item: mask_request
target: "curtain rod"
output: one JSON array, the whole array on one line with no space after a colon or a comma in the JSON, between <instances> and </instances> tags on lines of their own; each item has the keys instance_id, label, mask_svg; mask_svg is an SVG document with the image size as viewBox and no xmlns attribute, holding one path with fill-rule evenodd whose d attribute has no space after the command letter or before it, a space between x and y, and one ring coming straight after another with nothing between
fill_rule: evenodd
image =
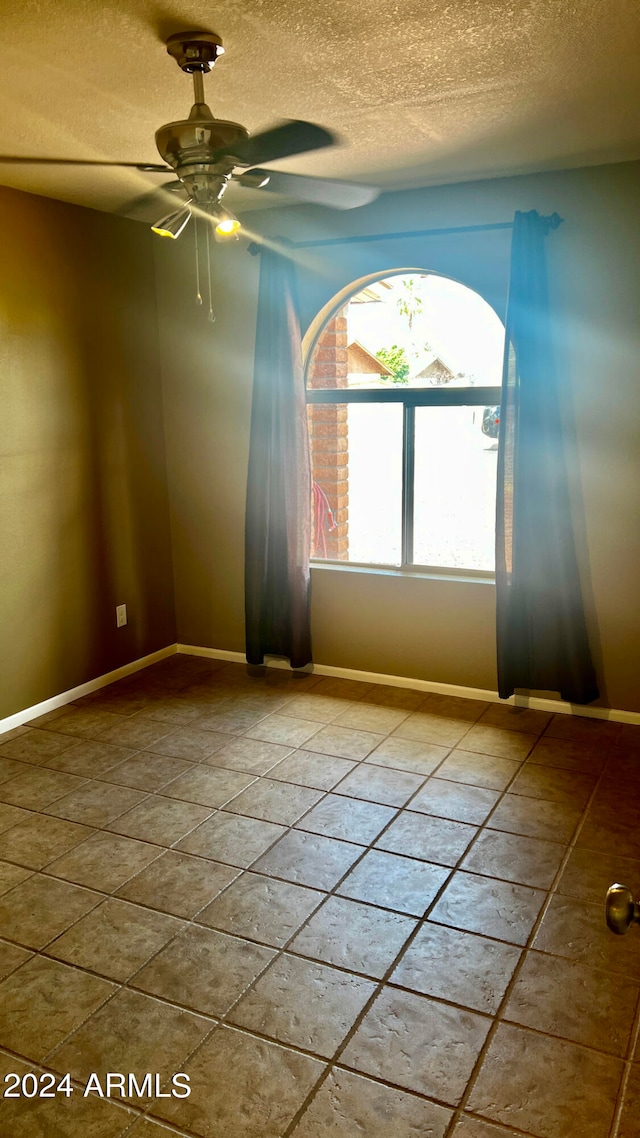
<instances>
[{"instance_id":1,"label":"curtain rod","mask_svg":"<svg viewBox=\"0 0 640 1138\"><path fill-rule=\"evenodd\" d=\"M350 236L306 241L292 241L280 238L281 242L291 248L306 248L396 240L457 233L512 229L514 222L508 222L414 230ZM565 220L555 212L551 216L542 217L550 229L555 229ZM260 247L255 243L249 246L249 252L260 252Z\"/></svg>"}]
</instances>

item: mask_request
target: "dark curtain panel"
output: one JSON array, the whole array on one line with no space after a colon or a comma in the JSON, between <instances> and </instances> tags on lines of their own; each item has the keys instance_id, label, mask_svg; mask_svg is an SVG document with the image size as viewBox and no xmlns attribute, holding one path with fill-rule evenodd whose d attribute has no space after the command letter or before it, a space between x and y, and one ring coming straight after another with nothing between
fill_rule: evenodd
<instances>
[{"instance_id":1,"label":"dark curtain panel","mask_svg":"<svg viewBox=\"0 0 640 1138\"><path fill-rule=\"evenodd\" d=\"M599 696L587 638L572 527L557 386L551 343L544 245L547 231L559 218L546 219L533 212L515 214L513 233L499 440L496 545L497 635L499 694L505 699L519 689L558 691L567 702L590 703Z\"/></svg>"},{"instance_id":2,"label":"dark curtain panel","mask_svg":"<svg viewBox=\"0 0 640 1138\"><path fill-rule=\"evenodd\" d=\"M246 513L245 570L246 651L248 663L262 665L265 654L289 657L292 667L302 667L312 660L309 617L310 575L311 483L306 403L302 363L300 330L296 308L294 269L289 259L271 250L263 249L261 257Z\"/></svg>"}]
</instances>

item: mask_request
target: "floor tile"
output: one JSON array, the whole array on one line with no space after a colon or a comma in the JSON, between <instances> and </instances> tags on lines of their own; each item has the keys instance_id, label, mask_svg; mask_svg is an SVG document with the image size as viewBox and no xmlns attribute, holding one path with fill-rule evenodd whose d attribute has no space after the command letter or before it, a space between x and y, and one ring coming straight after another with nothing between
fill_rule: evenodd
<instances>
[{"instance_id":1,"label":"floor tile","mask_svg":"<svg viewBox=\"0 0 640 1138\"><path fill-rule=\"evenodd\" d=\"M319 729L318 723L280 713L275 713L265 717L246 732L246 737L296 747L303 746Z\"/></svg>"},{"instance_id":2,"label":"floor tile","mask_svg":"<svg viewBox=\"0 0 640 1138\"><path fill-rule=\"evenodd\" d=\"M142 749L158 741L165 736L170 733L170 725L148 720L139 720L134 717L125 719L121 724L109 728L101 734L101 739L112 744Z\"/></svg>"},{"instance_id":3,"label":"floor tile","mask_svg":"<svg viewBox=\"0 0 640 1138\"><path fill-rule=\"evenodd\" d=\"M48 758L45 765L49 768L87 778L95 778L100 777L107 771L128 758L136 752L133 748L113 745L102 741L85 741L75 745L70 749L56 756Z\"/></svg>"},{"instance_id":4,"label":"floor tile","mask_svg":"<svg viewBox=\"0 0 640 1138\"><path fill-rule=\"evenodd\" d=\"M509 1138L513 1138L514 1132L492 1124L482 1120L469 1114L461 1115L453 1132L452 1138Z\"/></svg>"},{"instance_id":5,"label":"floor tile","mask_svg":"<svg viewBox=\"0 0 640 1138\"><path fill-rule=\"evenodd\" d=\"M36 728L28 728L25 732L7 742L2 742L0 736L0 758L11 758L38 765L70 748L75 745L76 741L73 737L52 731Z\"/></svg>"},{"instance_id":6,"label":"floor tile","mask_svg":"<svg viewBox=\"0 0 640 1138\"><path fill-rule=\"evenodd\" d=\"M545 893L529 887L485 878L464 872L456 872L431 913L430 919L439 923L519 945L525 945L545 900Z\"/></svg>"},{"instance_id":7,"label":"floor tile","mask_svg":"<svg viewBox=\"0 0 640 1138\"><path fill-rule=\"evenodd\" d=\"M20 807L0 802L0 834L4 834L11 829L19 824L35 817L33 813Z\"/></svg>"},{"instance_id":8,"label":"floor tile","mask_svg":"<svg viewBox=\"0 0 640 1138\"><path fill-rule=\"evenodd\" d=\"M533 947L541 951L575 960L590 966L601 968L628 977L635 982L640 973L640 937L629 935L621 937L610 932L605 921L604 904L595 905L559 895L554 895L538 930Z\"/></svg>"},{"instance_id":9,"label":"floor tile","mask_svg":"<svg viewBox=\"0 0 640 1138\"><path fill-rule=\"evenodd\" d=\"M259 859L253 867L258 872L322 890L331 890L362 853L362 847L348 842L339 841L300 831L290 831L276 845Z\"/></svg>"},{"instance_id":10,"label":"floor tile","mask_svg":"<svg viewBox=\"0 0 640 1138\"><path fill-rule=\"evenodd\" d=\"M0 836L0 858L9 858L14 862L35 869L41 869L49 862L71 849L94 832L88 827L56 818L38 814L33 814Z\"/></svg>"},{"instance_id":11,"label":"floor tile","mask_svg":"<svg viewBox=\"0 0 640 1138\"><path fill-rule=\"evenodd\" d=\"M402 807L415 792L424 783L424 776L414 773L376 766L370 763L363 763L356 767L335 789L336 793L390 806Z\"/></svg>"},{"instance_id":12,"label":"floor tile","mask_svg":"<svg viewBox=\"0 0 640 1138\"><path fill-rule=\"evenodd\" d=\"M218 749L219 742L214 733L203 730L198 726L182 726L173 730L157 741L147 745L147 751L191 762L203 761Z\"/></svg>"},{"instance_id":13,"label":"floor tile","mask_svg":"<svg viewBox=\"0 0 640 1138\"><path fill-rule=\"evenodd\" d=\"M49 1057L48 1064L55 1070L62 1072L70 1071L73 1077L85 1083L90 1073L96 1072L103 1081L107 1071L132 1072L139 1081L146 1072L157 1072L166 1077L182 1070L183 1061L205 1037L213 1026L210 1021L185 1010L170 1006L141 993L122 989ZM113 990L114 986L67 967L67 971Z\"/></svg>"},{"instance_id":14,"label":"floor tile","mask_svg":"<svg viewBox=\"0 0 640 1138\"><path fill-rule=\"evenodd\" d=\"M522 952L513 946L468 933L427 922L419 931L390 978L390 983L492 1015L496 1014Z\"/></svg>"},{"instance_id":15,"label":"floor tile","mask_svg":"<svg viewBox=\"0 0 640 1138\"><path fill-rule=\"evenodd\" d=\"M187 836L179 845L178 849L245 869L270 847L280 836L286 832L284 827L257 819L219 812Z\"/></svg>"},{"instance_id":16,"label":"floor tile","mask_svg":"<svg viewBox=\"0 0 640 1138\"><path fill-rule=\"evenodd\" d=\"M285 758L269 771L269 777L321 790L330 790L347 774L356 767L356 763L335 757L312 753L299 749Z\"/></svg>"},{"instance_id":17,"label":"floor tile","mask_svg":"<svg viewBox=\"0 0 640 1138\"><path fill-rule=\"evenodd\" d=\"M103 899L101 894L36 873L0 898L0 936L31 948L39 949L52 940L96 905Z\"/></svg>"},{"instance_id":18,"label":"floor tile","mask_svg":"<svg viewBox=\"0 0 640 1138\"><path fill-rule=\"evenodd\" d=\"M330 697L313 694L302 694L294 697L287 705L287 714L301 719L318 723L329 723L353 705L351 701L334 697Z\"/></svg>"},{"instance_id":19,"label":"floor tile","mask_svg":"<svg viewBox=\"0 0 640 1138\"><path fill-rule=\"evenodd\" d=\"M331 697L350 700L360 700L372 690L373 685L366 682L334 677L322 677L314 688L314 692L321 696Z\"/></svg>"},{"instance_id":20,"label":"floor tile","mask_svg":"<svg viewBox=\"0 0 640 1138\"><path fill-rule=\"evenodd\" d=\"M153 792L159 791L179 776L192 769L192 764L182 759L170 757L149 752L139 752L113 767L102 776L104 781L142 791Z\"/></svg>"},{"instance_id":21,"label":"floor tile","mask_svg":"<svg viewBox=\"0 0 640 1138\"><path fill-rule=\"evenodd\" d=\"M478 719L478 725L497 727L504 730L521 731L533 734L540 735L550 721L551 717L549 713L524 707L491 703Z\"/></svg>"},{"instance_id":22,"label":"floor tile","mask_svg":"<svg viewBox=\"0 0 640 1138\"><path fill-rule=\"evenodd\" d=\"M615 1138L637 1138L638 1130L638 1120L640 1108L640 1065L636 1061L631 1068L625 1090L623 1106L619 1122L619 1129Z\"/></svg>"},{"instance_id":23,"label":"floor tile","mask_svg":"<svg viewBox=\"0 0 640 1138\"><path fill-rule=\"evenodd\" d=\"M284 745L244 738L237 738L230 741L210 756L207 761L210 765L258 775L266 774L277 763L291 753L292 748Z\"/></svg>"},{"instance_id":24,"label":"floor tile","mask_svg":"<svg viewBox=\"0 0 640 1138\"><path fill-rule=\"evenodd\" d=\"M0 981L4 979L33 956L33 953L22 947L2 941L0 941Z\"/></svg>"},{"instance_id":25,"label":"floor tile","mask_svg":"<svg viewBox=\"0 0 640 1138\"><path fill-rule=\"evenodd\" d=\"M503 791L520 768L520 764L512 760L458 749L453 750L438 769L438 778L498 791Z\"/></svg>"},{"instance_id":26,"label":"floor tile","mask_svg":"<svg viewBox=\"0 0 640 1138\"><path fill-rule=\"evenodd\" d=\"M126 787L114 786L104 782L92 781L85 783L78 789L51 803L46 809L47 814L94 827L103 827L132 808L145 797L145 792L130 789Z\"/></svg>"},{"instance_id":27,"label":"floor tile","mask_svg":"<svg viewBox=\"0 0 640 1138\"><path fill-rule=\"evenodd\" d=\"M192 918L206 905L233 881L240 871L234 868L173 850L168 850L120 888L118 896L179 917Z\"/></svg>"},{"instance_id":28,"label":"floor tile","mask_svg":"<svg viewBox=\"0 0 640 1138\"><path fill-rule=\"evenodd\" d=\"M519 761L524 760L537 741L537 735L523 732L508 731L497 727L475 724L464 737L464 750Z\"/></svg>"},{"instance_id":29,"label":"floor tile","mask_svg":"<svg viewBox=\"0 0 640 1138\"><path fill-rule=\"evenodd\" d=\"M192 768L163 787L162 795L211 807L220 807L253 783L256 776L249 774L201 764Z\"/></svg>"},{"instance_id":30,"label":"floor tile","mask_svg":"<svg viewBox=\"0 0 640 1138\"><path fill-rule=\"evenodd\" d=\"M126 1108L91 1094L85 1098L80 1090L76 1089L68 1098L64 1093L55 1093L52 1098L34 1098L4 1099L2 1103L2 1134L12 1138L79 1138L120 1138L135 1120L136 1115ZM0 1055L0 1082L11 1071L22 1077L28 1073L33 1073L37 1077L43 1072L32 1063L27 1064L10 1056Z\"/></svg>"},{"instance_id":31,"label":"floor tile","mask_svg":"<svg viewBox=\"0 0 640 1138\"><path fill-rule=\"evenodd\" d=\"M628 978L592 968L587 965L534 951L529 951L503 1014L503 1019L556 1036L625 1058L627 1051L640 987L631 983Z\"/></svg>"},{"instance_id":32,"label":"floor tile","mask_svg":"<svg viewBox=\"0 0 640 1138\"><path fill-rule=\"evenodd\" d=\"M453 1105L459 1103L488 1032L491 1021L474 1013L444 1005L427 997L386 987L376 999L341 1056L341 1063L364 1073Z\"/></svg>"},{"instance_id":33,"label":"floor tile","mask_svg":"<svg viewBox=\"0 0 640 1138\"><path fill-rule=\"evenodd\" d=\"M417 924L416 920L343 897L329 897L288 946L291 952L310 957L332 965L382 979Z\"/></svg>"},{"instance_id":34,"label":"floor tile","mask_svg":"<svg viewBox=\"0 0 640 1138\"><path fill-rule=\"evenodd\" d=\"M335 726L352 728L386 735L400 725L407 717L408 711L359 702L352 705L338 716L333 722Z\"/></svg>"},{"instance_id":35,"label":"floor tile","mask_svg":"<svg viewBox=\"0 0 640 1138\"><path fill-rule=\"evenodd\" d=\"M408 712L417 710L425 700L425 693L405 688L388 685L373 685L363 698L363 702L388 707L402 709Z\"/></svg>"},{"instance_id":36,"label":"floor tile","mask_svg":"<svg viewBox=\"0 0 640 1138\"><path fill-rule=\"evenodd\" d=\"M108 981L42 957L33 957L0 985L0 1044L28 1058L41 1060L116 990L116 986Z\"/></svg>"},{"instance_id":37,"label":"floor tile","mask_svg":"<svg viewBox=\"0 0 640 1138\"><path fill-rule=\"evenodd\" d=\"M23 762L6 757L0 757L0 784L5 783L11 779L32 769L30 765ZM5 733L5 735L0 735L0 742L7 737L5 736L12 733Z\"/></svg>"},{"instance_id":38,"label":"floor tile","mask_svg":"<svg viewBox=\"0 0 640 1138\"><path fill-rule=\"evenodd\" d=\"M469 730L471 725L469 721L465 719L454 718L433 714L420 710L409 715L399 727L394 730L393 737L424 742L447 747L452 747L459 743Z\"/></svg>"},{"instance_id":39,"label":"floor tile","mask_svg":"<svg viewBox=\"0 0 640 1138\"><path fill-rule=\"evenodd\" d=\"M226 811L288 826L293 824L322 798L322 792L311 788L292 785L266 778L260 778L225 805Z\"/></svg>"},{"instance_id":40,"label":"floor tile","mask_svg":"<svg viewBox=\"0 0 640 1138\"><path fill-rule=\"evenodd\" d=\"M500 1025L491 1043L467 1105L469 1109L497 1122L503 1122L544 1138L566 1138L570 1134L579 1134L585 1138L606 1138L609 1132L623 1066L619 1060L555 1039L505 1024Z\"/></svg>"},{"instance_id":41,"label":"floor tile","mask_svg":"<svg viewBox=\"0 0 640 1138\"><path fill-rule=\"evenodd\" d=\"M50 803L82 785L84 781L77 777L43 767L27 767L23 772L0 786L0 801L35 811L43 809Z\"/></svg>"},{"instance_id":42,"label":"floor tile","mask_svg":"<svg viewBox=\"0 0 640 1138\"><path fill-rule=\"evenodd\" d=\"M449 876L450 870L441 866L372 849L349 874L338 888L338 894L378 906L421 917Z\"/></svg>"},{"instance_id":43,"label":"floor tile","mask_svg":"<svg viewBox=\"0 0 640 1138\"><path fill-rule=\"evenodd\" d=\"M31 875L31 871L23 867L12 864L8 862L0 861L0 896Z\"/></svg>"},{"instance_id":44,"label":"floor tile","mask_svg":"<svg viewBox=\"0 0 640 1138\"><path fill-rule=\"evenodd\" d=\"M329 1057L333 1055L375 989L373 982L326 966L284 955L278 958L231 1013L231 1018L235 1023L285 1043L300 1047L317 1055Z\"/></svg>"},{"instance_id":45,"label":"floor tile","mask_svg":"<svg viewBox=\"0 0 640 1138\"><path fill-rule=\"evenodd\" d=\"M376 847L392 853L401 854L452 867L456 865L477 833L477 828L446 819L437 818L406 810L402 812L389 828L376 842Z\"/></svg>"},{"instance_id":46,"label":"floor tile","mask_svg":"<svg viewBox=\"0 0 640 1138\"><path fill-rule=\"evenodd\" d=\"M272 949L230 936L216 930L191 925L138 973L132 983L137 988L207 1015L220 1015L225 1013L273 958L275 953Z\"/></svg>"},{"instance_id":47,"label":"floor tile","mask_svg":"<svg viewBox=\"0 0 640 1138\"><path fill-rule=\"evenodd\" d=\"M446 746L390 736L367 757L367 763L415 773L426 776L436 770L449 753L450 748Z\"/></svg>"},{"instance_id":48,"label":"floor tile","mask_svg":"<svg viewBox=\"0 0 640 1138\"><path fill-rule=\"evenodd\" d=\"M527 760L527 764L549 766L560 769L573 770L579 773L589 774L594 776L600 774L607 760L607 750L597 746L590 746L565 740L550 738L545 735L540 738L531 752Z\"/></svg>"},{"instance_id":49,"label":"floor tile","mask_svg":"<svg viewBox=\"0 0 640 1138\"><path fill-rule=\"evenodd\" d=\"M302 923L323 899L324 894L316 890L245 871L198 916L198 922L235 935L276 947L282 947L293 935Z\"/></svg>"},{"instance_id":50,"label":"floor tile","mask_svg":"<svg viewBox=\"0 0 640 1138\"><path fill-rule=\"evenodd\" d=\"M369 845L394 817L397 811L392 808L368 802L363 802L333 794L329 794L297 823L296 828L328 837Z\"/></svg>"},{"instance_id":51,"label":"floor tile","mask_svg":"<svg viewBox=\"0 0 640 1138\"><path fill-rule=\"evenodd\" d=\"M205 1138L280 1138L323 1070L321 1062L274 1043L258 1039L236 1029L221 1026L217 1029L184 1068L190 1079L191 1093L187 1099L161 1101L154 1106L153 1112Z\"/></svg>"},{"instance_id":52,"label":"floor tile","mask_svg":"<svg viewBox=\"0 0 640 1138\"><path fill-rule=\"evenodd\" d=\"M54 730L59 733L94 739L99 736L110 727L116 726L121 723L121 717L114 713L105 711L93 710L88 706L82 708L69 705L67 707L58 709L59 713L56 717Z\"/></svg>"},{"instance_id":53,"label":"floor tile","mask_svg":"<svg viewBox=\"0 0 640 1138\"><path fill-rule=\"evenodd\" d=\"M378 744L382 742L383 736L369 731L356 730L349 728L331 726L321 727L306 744L306 749L313 752L318 752L346 759L361 760L371 753Z\"/></svg>"},{"instance_id":54,"label":"floor tile","mask_svg":"<svg viewBox=\"0 0 640 1138\"><path fill-rule=\"evenodd\" d=\"M48 955L115 980L125 981L181 929L183 923L174 918L115 898L109 898L47 947Z\"/></svg>"},{"instance_id":55,"label":"floor tile","mask_svg":"<svg viewBox=\"0 0 640 1138\"><path fill-rule=\"evenodd\" d=\"M256 710L249 707L233 706L226 700L217 707L212 708L208 714L199 722L202 728L215 732L233 735L243 733L260 721L268 713L264 709Z\"/></svg>"},{"instance_id":56,"label":"floor tile","mask_svg":"<svg viewBox=\"0 0 640 1138\"><path fill-rule=\"evenodd\" d=\"M545 732L546 737L560 739L578 743L590 743L600 747L605 747L615 742L620 734L621 724L578 715L555 714Z\"/></svg>"},{"instance_id":57,"label":"floor tile","mask_svg":"<svg viewBox=\"0 0 640 1138\"><path fill-rule=\"evenodd\" d=\"M137 839L166 846L170 846L189 833L213 813L210 808L157 796L151 796L107 826L109 830Z\"/></svg>"},{"instance_id":58,"label":"floor tile","mask_svg":"<svg viewBox=\"0 0 640 1138\"><path fill-rule=\"evenodd\" d=\"M66 854L47 865L47 874L106 892L111 893L160 854L163 848L106 832L97 832Z\"/></svg>"},{"instance_id":59,"label":"floor tile","mask_svg":"<svg viewBox=\"0 0 640 1138\"><path fill-rule=\"evenodd\" d=\"M609 886L615 882L630 884L640 883L640 860L627 859L614 852L601 851L596 855L590 849L573 848L557 887L557 892L585 901L601 905Z\"/></svg>"},{"instance_id":60,"label":"floor tile","mask_svg":"<svg viewBox=\"0 0 640 1138\"><path fill-rule=\"evenodd\" d=\"M596 816L589 810L576 838L576 848L592 851L592 856L611 853L614 849L621 859L630 860L640 860L640 834L637 817L626 817L621 813L616 817L613 811L605 818Z\"/></svg>"},{"instance_id":61,"label":"floor tile","mask_svg":"<svg viewBox=\"0 0 640 1138\"><path fill-rule=\"evenodd\" d=\"M488 705L485 701L445 695L440 693L427 693L420 708L423 713L440 716L456 720L468 720L470 724L478 720L479 716L486 710Z\"/></svg>"},{"instance_id":62,"label":"floor tile","mask_svg":"<svg viewBox=\"0 0 640 1138\"><path fill-rule=\"evenodd\" d=\"M549 800L568 805L586 806L596 782L596 777L554 768L531 764L525 764L510 787L511 793Z\"/></svg>"},{"instance_id":63,"label":"floor tile","mask_svg":"<svg viewBox=\"0 0 640 1138\"><path fill-rule=\"evenodd\" d=\"M490 824L493 829L539 838L565 842L569 841L582 814L582 807L540 799L532 800L516 794L507 793L492 814Z\"/></svg>"},{"instance_id":64,"label":"floor tile","mask_svg":"<svg viewBox=\"0 0 640 1138\"><path fill-rule=\"evenodd\" d=\"M411 802L411 810L475 825L479 825L483 823L499 799L499 792L489 789L448 781L443 778L432 777Z\"/></svg>"},{"instance_id":65,"label":"floor tile","mask_svg":"<svg viewBox=\"0 0 640 1138\"><path fill-rule=\"evenodd\" d=\"M471 872L544 889L550 888L565 853L565 848L562 844L514 834L485 829L461 862L462 868Z\"/></svg>"},{"instance_id":66,"label":"floor tile","mask_svg":"<svg viewBox=\"0 0 640 1138\"><path fill-rule=\"evenodd\" d=\"M443 1138L452 1114L447 1108L387 1086L349 1071L336 1068L329 1076L292 1133L292 1138L324 1138L329 1133L335 1138L352 1138L356 1134L372 1138L417 1138L424 1135L430 1138Z\"/></svg>"}]
</instances>

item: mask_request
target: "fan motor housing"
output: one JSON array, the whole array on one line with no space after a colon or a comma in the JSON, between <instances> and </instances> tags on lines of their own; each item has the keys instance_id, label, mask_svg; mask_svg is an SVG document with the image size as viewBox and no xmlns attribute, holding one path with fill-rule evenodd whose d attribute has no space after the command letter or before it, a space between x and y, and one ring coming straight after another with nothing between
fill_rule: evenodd
<instances>
[{"instance_id":1,"label":"fan motor housing","mask_svg":"<svg viewBox=\"0 0 640 1138\"><path fill-rule=\"evenodd\" d=\"M166 124L157 131L155 137L159 152L163 159L176 170L184 165L207 162L213 164L215 152L222 148L226 148L249 137L247 130L239 124L229 121L215 119L205 113L189 119ZM220 163L222 168L233 169L233 161Z\"/></svg>"}]
</instances>

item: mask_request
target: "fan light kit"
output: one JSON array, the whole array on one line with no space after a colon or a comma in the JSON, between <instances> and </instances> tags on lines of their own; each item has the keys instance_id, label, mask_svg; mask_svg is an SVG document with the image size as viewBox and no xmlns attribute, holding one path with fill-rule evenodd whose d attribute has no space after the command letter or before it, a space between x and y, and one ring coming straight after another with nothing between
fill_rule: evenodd
<instances>
[{"instance_id":1,"label":"fan light kit","mask_svg":"<svg viewBox=\"0 0 640 1138\"><path fill-rule=\"evenodd\" d=\"M183 204L152 226L153 232L163 237L178 238L193 217L196 253L197 301L202 304L200 288L200 242L204 236L206 252L209 316L212 320L210 252L211 232L218 241L237 240L242 222L220 204L231 178L246 188L286 194L298 199L340 209L354 208L372 201L380 192L372 187L263 169L261 164L335 145L336 139L329 131L313 123L299 120L288 120L252 137L241 124L215 118L204 99L204 77L224 52L221 38L211 31L191 31L172 35L167 41L167 50L184 72L192 76L194 101L188 118L165 124L156 132L155 141L164 164L33 157L0 156L0 163L30 163L58 165L115 166L134 168L144 172L176 175L179 181L170 184L187 194Z\"/></svg>"}]
</instances>

